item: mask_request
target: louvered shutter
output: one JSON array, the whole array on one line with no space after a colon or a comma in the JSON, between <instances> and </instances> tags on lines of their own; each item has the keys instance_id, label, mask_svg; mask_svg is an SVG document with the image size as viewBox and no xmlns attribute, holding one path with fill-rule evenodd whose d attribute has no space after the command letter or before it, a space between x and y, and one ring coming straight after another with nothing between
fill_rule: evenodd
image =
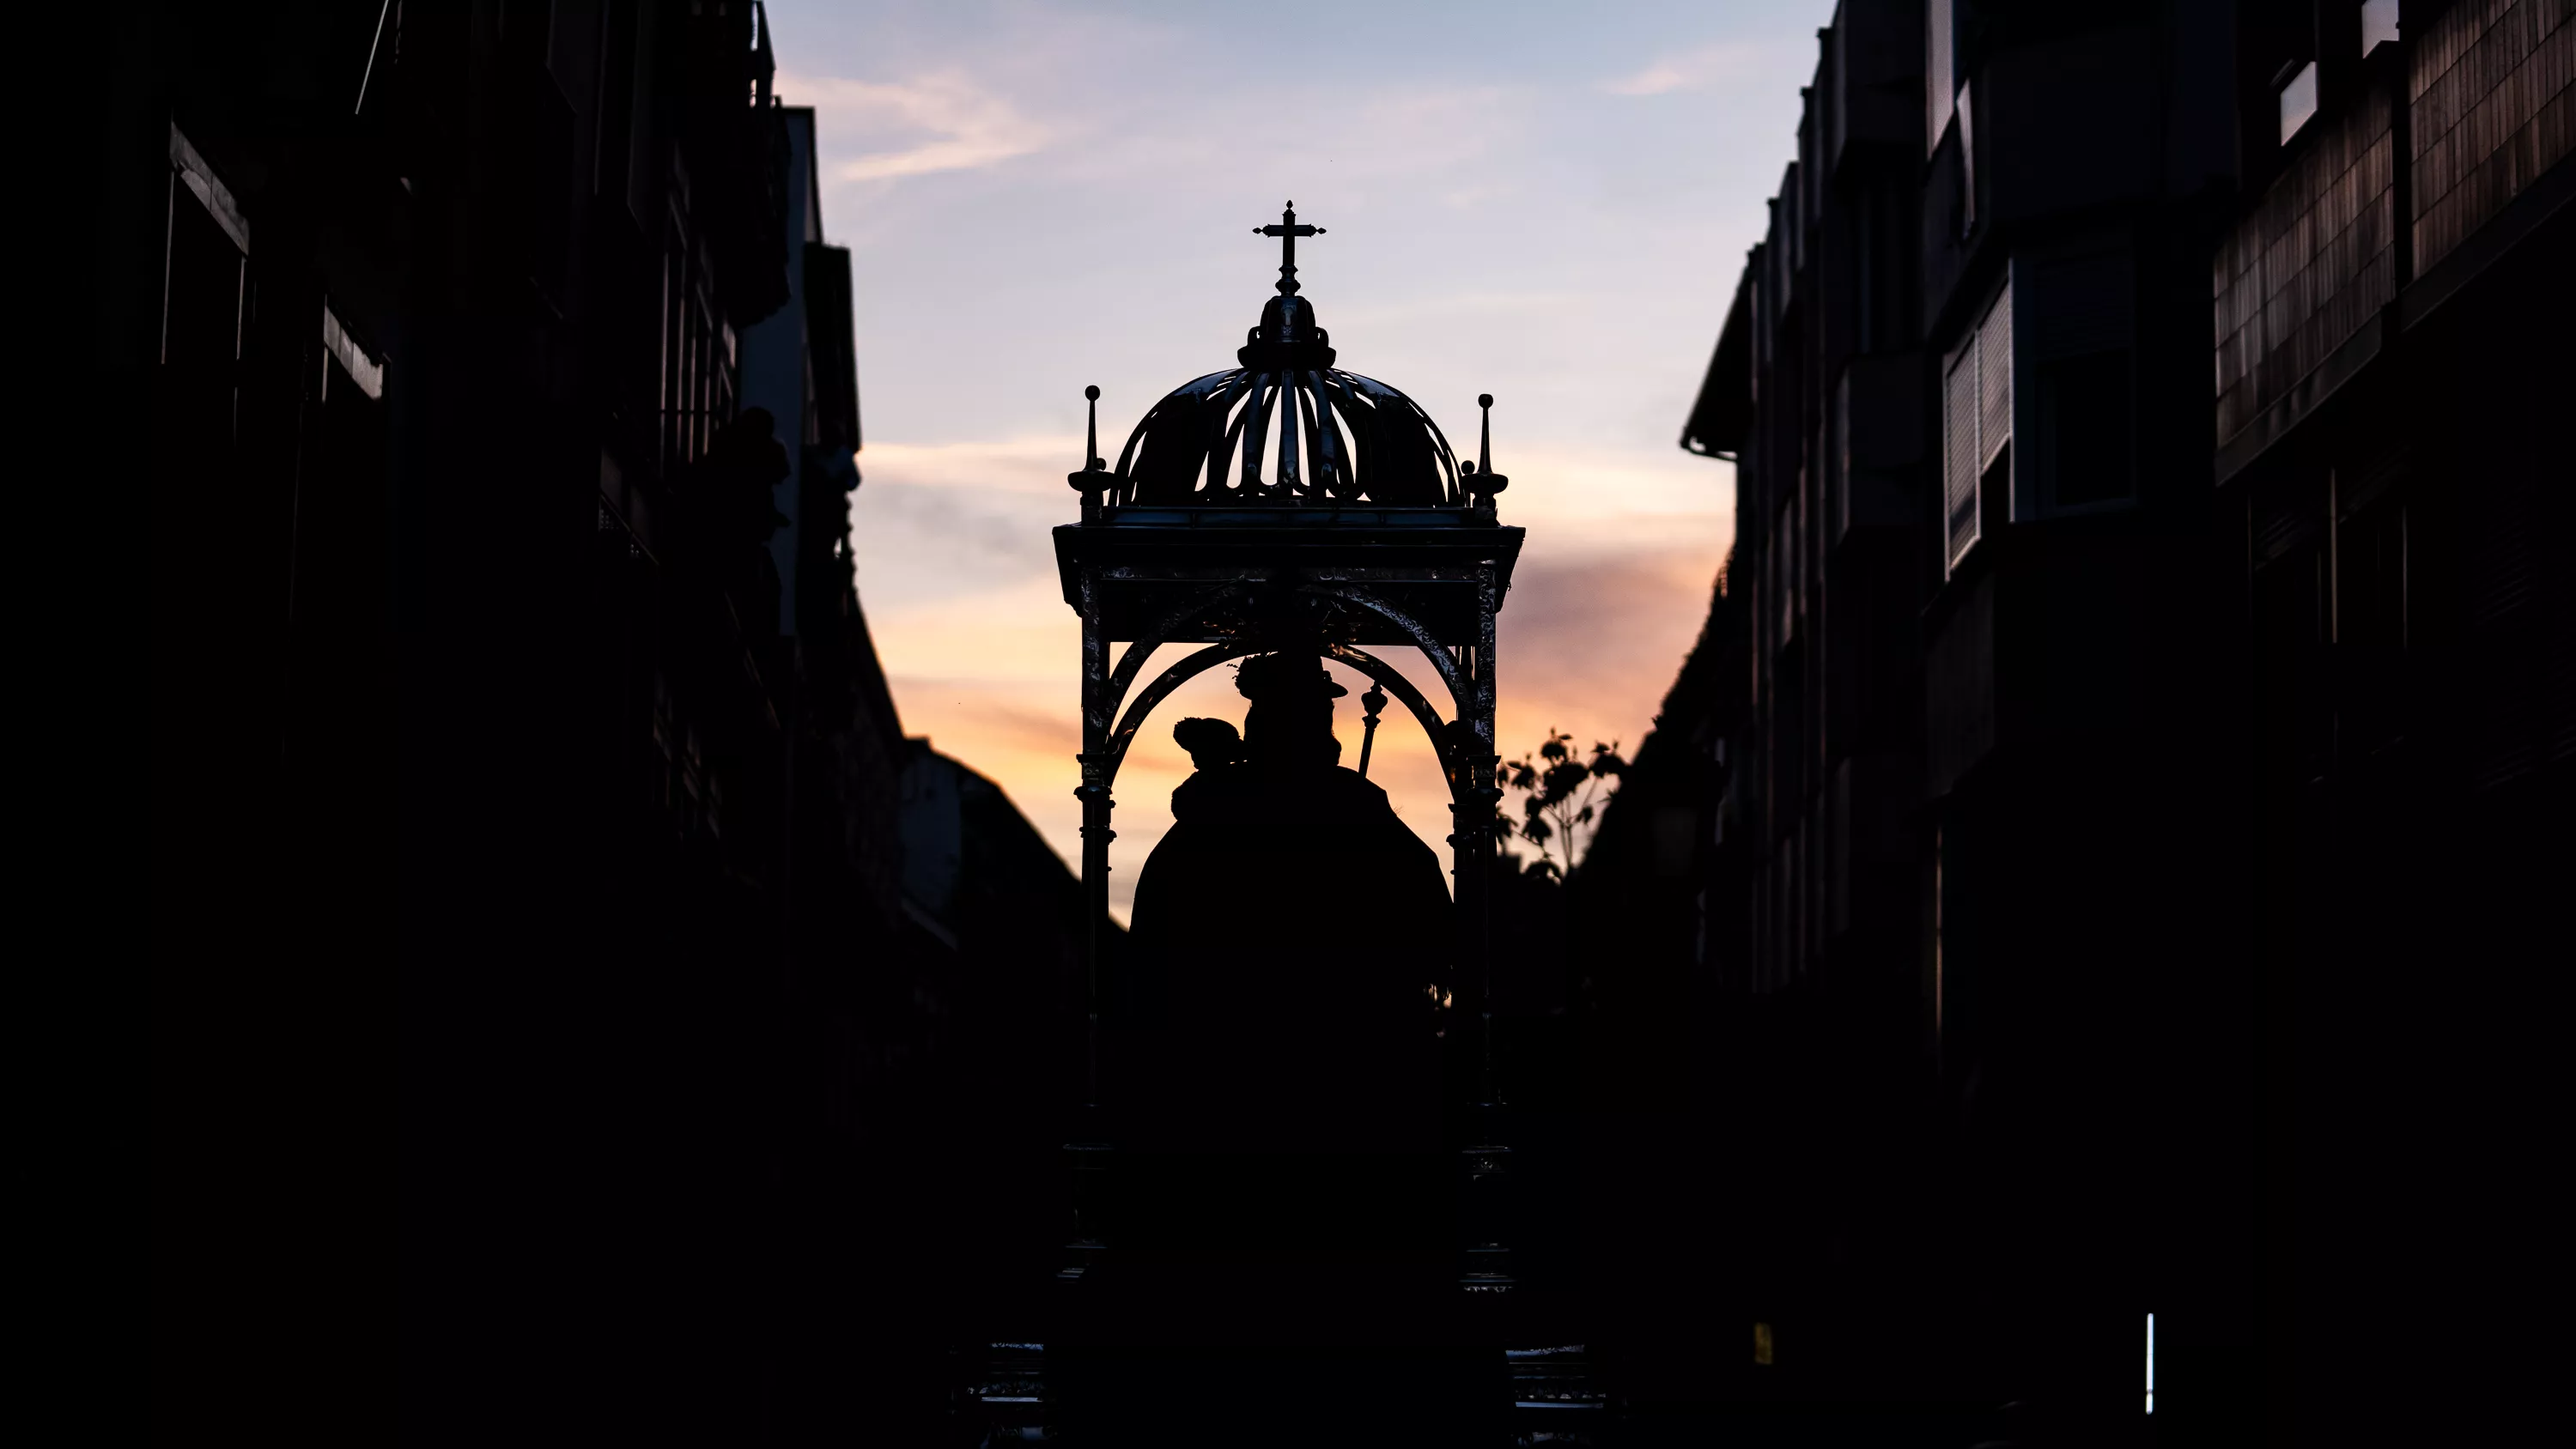
<instances>
[{"instance_id":1,"label":"louvered shutter","mask_svg":"<svg viewBox=\"0 0 2576 1449\"><path fill-rule=\"evenodd\" d=\"M1943 441L1947 566L1954 569L1977 536L1978 412L1976 392L1977 346L1973 335L1951 365L1945 385Z\"/></svg>"},{"instance_id":2,"label":"louvered shutter","mask_svg":"<svg viewBox=\"0 0 2576 1449\"><path fill-rule=\"evenodd\" d=\"M1979 403L1980 407L1978 469L1982 475L2011 440L2012 426L2013 302L2011 285L2007 282L1979 328L1977 343Z\"/></svg>"}]
</instances>

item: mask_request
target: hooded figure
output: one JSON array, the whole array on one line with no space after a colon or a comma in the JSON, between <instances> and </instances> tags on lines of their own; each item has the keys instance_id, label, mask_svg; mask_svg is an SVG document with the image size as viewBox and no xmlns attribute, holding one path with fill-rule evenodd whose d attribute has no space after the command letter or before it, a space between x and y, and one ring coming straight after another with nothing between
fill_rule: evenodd
<instances>
[{"instance_id":1,"label":"hooded figure","mask_svg":"<svg viewBox=\"0 0 2576 1449\"><path fill-rule=\"evenodd\" d=\"M1433 993L1447 981L1451 907L1438 857L1390 809L1384 791L1339 764L1331 701L1345 694L1311 653L1258 656L1240 667L1237 687L1252 702L1240 742L1222 721L1184 720L1174 732L1199 767L1173 794L1174 826L1152 852L1139 878L1129 943L1137 974L1139 1028L1125 1090L1126 1146L1204 1170L1165 1176L1158 1201L1138 1203L1137 1238L1370 1243L1436 1251L1441 1136L1440 1049ZM1248 1167L1262 1187L1211 1199L1179 1179L1209 1187Z\"/></svg>"}]
</instances>

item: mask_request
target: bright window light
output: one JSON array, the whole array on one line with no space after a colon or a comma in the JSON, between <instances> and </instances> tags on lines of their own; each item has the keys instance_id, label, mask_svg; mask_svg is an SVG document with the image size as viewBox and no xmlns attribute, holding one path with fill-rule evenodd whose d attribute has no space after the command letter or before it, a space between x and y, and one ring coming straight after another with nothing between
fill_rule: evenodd
<instances>
[{"instance_id":1,"label":"bright window light","mask_svg":"<svg viewBox=\"0 0 2576 1449\"><path fill-rule=\"evenodd\" d=\"M2366 0L2361 9L2361 45L2363 54L2368 55L2381 43L2393 43L2399 39L2398 14L2398 0Z\"/></svg>"},{"instance_id":2,"label":"bright window light","mask_svg":"<svg viewBox=\"0 0 2576 1449\"><path fill-rule=\"evenodd\" d=\"M2155 1405L2155 1356L2154 1315L2150 1312L2146 1317L2146 1364L2145 1387L2145 1413L2152 1415Z\"/></svg>"},{"instance_id":3,"label":"bright window light","mask_svg":"<svg viewBox=\"0 0 2576 1449\"><path fill-rule=\"evenodd\" d=\"M2279 93L2280 139L2284 144L2315 115L2317 108L2317 74L2315 62L2308 62L2289 78Z\"/></svg>"}]
</instances>

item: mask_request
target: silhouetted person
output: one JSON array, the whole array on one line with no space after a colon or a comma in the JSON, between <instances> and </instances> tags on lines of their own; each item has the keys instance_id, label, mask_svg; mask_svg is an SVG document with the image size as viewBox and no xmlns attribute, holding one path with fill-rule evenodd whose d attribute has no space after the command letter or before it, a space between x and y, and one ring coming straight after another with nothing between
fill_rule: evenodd
<instances>
[{"instance_id":1,"label":"silhouetted person","mask_svg":"<svg viewBox=\"0 0 2576 1449\"><path fill-rule=\"evenodd\" d=\"M1241 762L1246 758L1243 742L1235 726L1224 720L1188 717L1174 727L1174 738L1191 756L1194 770L1209 771Z\"/></svg>"},{"instance_id":2,"label":"silhouetted person","mask_svg":"<svg viewBox=\"0 0 2576 1449\"><path fill-rule=\"evenodd\" d=\"M1173 793L1174 826L1148 858L1139 880L1130 939L1147 1029L1127 1089L1128 1146L1184 1164L1162 1202L1142 1205L1137 1237L1144 1245L1254 1251L1284 1243L1438 1254L1440 1082L1431 987L1447 979L1450 904L1437 856L1393 814L1383 791L1337 763L1332 700L1343 693L1312 654L1269 654L1245 663L1237 687L1252 702L1240 741L1223 721L1184 720L1174 732L1200 768ZM1190 1184L1220 1182L1250 1165L1264 1187L1210 1203Z\"/></svg>"},{"instance_id":3,"label":"silhouetted person","mask_svg":"<svg viewBox=\"0 0 2576 1449\"><path fill-rule=\"evenodd\" d=\"M1139 1327L1129 1346L1088 1362L1067 1392L1095 1442L1134 1445L1201 1443L1221 1419L1227 1442L1321 1443L1366 1426L1359 1441L1429 1446L1490 1441L1494 1427L1478 1416L1507 1404L1499 1350L1452 1343L1456 1272L1451 1183L1442 1147L1439 1044L1430 988L1447 979L1451 907L1438 857L1392 813L1383 791L1340 765L1331 722L1337 687L1311 652L1255 657L1237 675L1251 705L1241 737L1223 720L1183 720L1174 733L1199 768L1173 793L1174 822L1140 875L1128 945L1139 976L1142 1029L1119 1065L1121 1214L1103 1287Z\"/></svg>"}]
</instances>

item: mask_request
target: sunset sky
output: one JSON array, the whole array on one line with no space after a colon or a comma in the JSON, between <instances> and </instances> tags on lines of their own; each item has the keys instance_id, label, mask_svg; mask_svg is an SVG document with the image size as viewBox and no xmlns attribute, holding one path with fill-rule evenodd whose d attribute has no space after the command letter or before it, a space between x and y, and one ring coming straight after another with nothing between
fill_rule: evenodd
<instances>
[{"instance_id":1,"label":"sunset sky","mask_svg":"<svg viewBox=\"0 0 2576 1449\"><path fill-rule=\"evenodd\" d=\"M1530 531L1515 585L1500 616L1499 723L1506 756L1534 749L1549 726L1634 748L1695 633L1732 530L1732 470L1676 446L1747 248L1760 238L1831 4L1445 5L771 4L783 100L818 108L826 238L852 248L865 449L852 529L860 592L906 730L996 780L1070 861L1077 858L1078 627L1058 591L1049 529L1076 516L1085 384L1101 387L1102 451L1113 460L1137 418L1180 382L1228 366L1276 280L1278 244L1250 235L1288 200L1329 234L1299 245L1300 280L1348 369L1387 381L1420 401L1463 453L1474 447L1477 393L1491 391L1503 520ZM1122 919L1139 865L1169 823L1168 795L1189 770L1168 726L1188 714L1242 716L1228 670L1195 679L1144 729L1119 781L1112 899ZM1371 776L1435 848L1450 826L1430 748L1398 707L1381 731ZM1351 764L1360 740L1355 681L1337 722Z\"/></svg>"}]
</instances>

